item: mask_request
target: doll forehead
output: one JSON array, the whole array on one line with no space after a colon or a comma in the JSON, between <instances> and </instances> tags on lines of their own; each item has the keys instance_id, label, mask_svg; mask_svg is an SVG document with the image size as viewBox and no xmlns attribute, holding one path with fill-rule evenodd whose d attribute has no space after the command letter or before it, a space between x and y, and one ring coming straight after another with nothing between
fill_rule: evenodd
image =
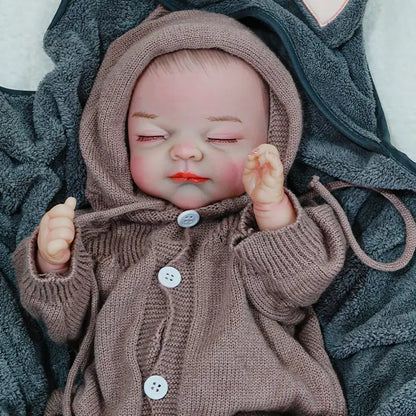
<instances>
[{"instance_id":1,"label":"doll forehead","mask_svg":"<svg viewBox=\"0 0 416 416\"><path fill-rule=\"evenodd\" d=\"M147 66L137 80L135 88L145 74L162 76L168 74L181 74L185 71L197 71L202 69L205 74L209 73L222 72L224 73L224 69L232 71L236 69L241 70L248 74L259 82L259 86L262 90L264 106L268 109L269 105L269 89L268 85L256 70L250 65L242 59L222 50L213 48L215 49L184 49L161 55L153 59Z\"/></svg>"},{"instance_id":2,"label":"doll forehead","mask_svg":"<svg viewBox=\"0 0 416 416\"><path fill-rule=\"evenodd\" d=\"M163 55L154 61L142 72L137 81L130 100L129 116L137 120L153 122L166 117L166 113L175 118L174 114L179 115L178 120L193 122L201 116L215 126L216 122L229 122L228 125L244 126L246 121L261 118L269 119L269 95L267 85L260 75L251 66L240 59L221 51L219 56L217 51L207 50L193 51L188 54L177 57ZM197 59L196 64L190 63L181 69L180 65L190 57ZM190 108L185 104L188 100L197 106ZM202 58L212 55L208 62L202 62ZM203 110L198 114L198 109ZM166 63L171 66L167 68Z\"/></svg>"}]
</instances>

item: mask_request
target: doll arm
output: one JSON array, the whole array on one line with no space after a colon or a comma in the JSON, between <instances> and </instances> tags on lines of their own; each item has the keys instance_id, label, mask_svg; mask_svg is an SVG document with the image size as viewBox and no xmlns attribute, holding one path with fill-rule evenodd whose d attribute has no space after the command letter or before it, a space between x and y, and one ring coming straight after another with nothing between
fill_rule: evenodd
<instances>
[{"instance_id":1,"label":"doll arm","mask_svg":"<svg viewBox=\"0 0 416 416\"><path fill-rule=\"evenodd\" d=\"M250 207L245 211L239 225L239 235L232 241L240 268L242 277L248 296L257 309L274 319L290 324L295 324L301 320L304 313L302 309L315 303L323 292L327 288L344 264L346 249L346 243L344 235L331 207L326 204L312 207L302 208L294 194L289 191L285 190L296 212L296 222L277 230L255 231L254 215Z\"/></svg>"},{"instance_id":2,"label":"doll arm","mask_svg":"<svg viewBox=\"0 0 416 416\"><path fill-rule=\"evenodd\" d=\"M246 192L253 202L253 209L259 230L276 230L286 226L295 222L296 216L293 206L284 191L284 181L283 166L277 148L270 144L262 144L251 151L247 158L243 173L242 179Z\"/></svg>"},{"instance_id":3,"label":"doll arm","mask_svg":"<svg viewBox=\"0 0 416 416\"><path fill-rule=\"evenodd\" d=\"M21 242L14 253L13 260L22 304L34 318L43 320L47 327L50 335L53 340L60 343L78 340L83 334L83 326L90 307L94 275L92 259L83 246L79 227L75 225L75 237L70 250L71 259L68 264L68 268L64 272L52 271L42 274L38 268L36 258L39 227L32 235Z\"/></svg>"}]
</instances>

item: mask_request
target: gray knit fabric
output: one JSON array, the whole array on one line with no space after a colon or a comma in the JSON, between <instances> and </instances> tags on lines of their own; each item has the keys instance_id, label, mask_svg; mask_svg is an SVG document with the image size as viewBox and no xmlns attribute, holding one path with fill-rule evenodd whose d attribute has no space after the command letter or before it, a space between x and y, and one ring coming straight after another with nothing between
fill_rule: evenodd
<instances>
[{"instance_id":1,"label":"gray knit fabric","mask_svg":"<svg viewBox=\"0 0 416 416\"><path fill-rule=\"evenodd\" d=\"M224 200L198 209L202 220L192 228L181 228L176 221L182 210L166 202L135 190L130 174L125 136L125 124L129 101L136 79L153 57L178 49L218 47L243 59L254 67L268 83L271 93L269 141L280 149L286 174L293 162L301 134L300 102L292 78L275 55L250 31L236 21L225 16L196 11L171 13L159 8L141 25L120 38L110 46L84 111L80 132L80 145L87 168L87 194L94 212L77 215L77 229L69 271L64 275L53 273L39 275L35 266L36 233L21 243L14 256L22 303L36 317L44 320L54 341L79 344L79 351L66 385L62 407L64 415L203 415L253 415L262 412L292 413L298 415L346 415L346 407L341 388L324 349L317 319L311 307L342 267L345 256L345 238L332 209L327 205L302 208L294 195L286 190L296 211L296 222L277 231L257 231L251 205L246 195ZM168 394L161 400L150 400L143 392L143 383L153 374L164 376L169 386ZM157 281L158 271L165 266L175 267L181 274L181 285L168 290ZM58 396L53 396L48 407L48 415L60 411ZM71 398L72 386L78 369L82 370L82 381Z\"/></svg>"}]
</instances>

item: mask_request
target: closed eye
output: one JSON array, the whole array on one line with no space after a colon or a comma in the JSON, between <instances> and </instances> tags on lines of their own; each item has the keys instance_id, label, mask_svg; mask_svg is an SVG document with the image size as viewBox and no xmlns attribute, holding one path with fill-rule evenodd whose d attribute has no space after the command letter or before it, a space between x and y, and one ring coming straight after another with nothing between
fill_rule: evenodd
<instances>
[{"instance_id":1,"label":"closed eye","mask_svg":"<svg viewBox=\"0 0 416 416\"><path fill-rule=\"evenodd\" d=\"M156 140L164 139L165 137L160 135L146 136L139 135L138 137L137 135L136 141L141 142L155 141Z\"/></svg>"},{"instance_id":2,"label":"closed eye","mask_svg":"<svg viewBox=\"0 0 416 416\"><path fill-rule=\"evenodd\" d=\"M207 138L208 141L212 143L235 143L239 140L236 138L229 138L225 139L215 138Z\"/></svg>"}]
</instances>

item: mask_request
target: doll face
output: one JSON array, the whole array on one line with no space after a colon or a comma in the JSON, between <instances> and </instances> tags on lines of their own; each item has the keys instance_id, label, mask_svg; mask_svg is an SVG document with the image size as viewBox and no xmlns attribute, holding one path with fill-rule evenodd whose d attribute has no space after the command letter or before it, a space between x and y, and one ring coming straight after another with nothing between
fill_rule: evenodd
<instances>
[{"instance_id":1,"label":"doll face","mask_svg":"<svg viewBox=\"0 0 416 416\"><path fill-rule=\"evenodd\" d=\"M195 209L223 199L243 194L242 173L248 153L257 146L267 142L268 120L268 105L260 77L248 64L232 61L226 67L209 64L205 70L196 66L190 69L172 69L166 72L145 71L137 82L130 105L128 117L128 133L130 153L130 169L133 180L140 189L148 194L167 200L181 209Z\"/></svg>"}]
</instances>

